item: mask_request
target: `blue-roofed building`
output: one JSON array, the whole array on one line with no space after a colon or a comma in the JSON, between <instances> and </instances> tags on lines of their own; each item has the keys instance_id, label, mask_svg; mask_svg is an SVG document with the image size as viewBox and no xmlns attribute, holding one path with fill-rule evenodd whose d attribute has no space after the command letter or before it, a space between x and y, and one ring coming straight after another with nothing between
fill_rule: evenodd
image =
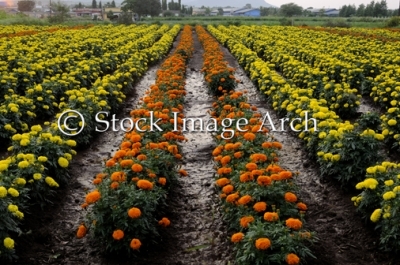
<instances>
[{"instance_id":1,"label":"blue-roofed building","mask_svg":"<svg viewBox=\"0 0 400 265\"><path fill-rule=\"evenodd\" d=\"M256 17L260 17L260 9L258 8L249 8L245 9L242 9L234 11L233 14L235 16L239 16Z\"/></svg>"}]
</instances>

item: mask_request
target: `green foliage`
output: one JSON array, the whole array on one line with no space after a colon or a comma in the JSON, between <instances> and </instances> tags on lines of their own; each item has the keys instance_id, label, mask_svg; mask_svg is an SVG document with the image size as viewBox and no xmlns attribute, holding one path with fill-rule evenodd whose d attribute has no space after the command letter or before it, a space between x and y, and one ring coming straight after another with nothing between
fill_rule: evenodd
<instances>
[{"instance_id":1,"label":"green foliage","mask_svg":"<svg viewBox=\"0 0 400 265\"><path fill-rule=\"evenodd\" d=\"M294 3L287 3L289 4L284 4L280 6L280 13L284 16L290 17L302 14L303 8Z\"/></svg>"},{"instance_id":2,"label":"green foliage","mask_svg":"<svg viewBox=\"0 0 400 265\"><path fill-rule=\"evenodd\" d=\"M352 26L344 20L341 20L337 19L333 20L329 19L331 20L326 21L324 25L326 27L334 27L345 28L349 28Z\"/></svg>"},{"instance_id":3,"label":"green foliage","mask_svg":"<svg viewBox=\"0 0 400 265\"><path fill-rule=\"evenodd\" d=\"M394 16L396 17L392 17L387 21L386 22L385 26L388 27L398 27L400 24L400 16Z\"/></svg>"},{"instance_id":4,"label":"green foliage","mask_svg":"<svg viewBox=\"0 0 400 265\"><path fill-rule=\"evenodd\" d=\"M362 130L371 129L375 131L379 131L380 130L381 120L379 114L376 112L365 112L367 113L363 113L357 120L357 124L359 125L360 130Z\"/></svg>"}]
</instances>

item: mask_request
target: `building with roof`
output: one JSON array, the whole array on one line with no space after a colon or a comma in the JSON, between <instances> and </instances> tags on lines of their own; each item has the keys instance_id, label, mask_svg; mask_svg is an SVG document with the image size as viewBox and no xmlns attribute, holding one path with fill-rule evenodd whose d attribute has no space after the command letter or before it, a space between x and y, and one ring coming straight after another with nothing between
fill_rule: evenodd
<instances>
[{"instance_id":1,"label":"building with roof","mask_svg":"<svg viewBox=\"0 0 400 265\"><path fill-rule=\"evenodd\" d=\"M233 13L234 16L239 16L256 17L260 17L260 12L261 12L259 8L243 8L235 11Z\"/></svg>"},{"instance_id":2,"label":"building with roof","mask_svg":"<svg viewBox=\"0 0 400 265\"><path fill-rule=\"evenodd\" d=\"M326 8L328 9L320 8L314 8L312 9L307 9L310 13L311 11L311 15L316 16L321 15L333 17L331 16L338 16L339 14L339 10L335 8Z\"/></svg>"}]
</instances>

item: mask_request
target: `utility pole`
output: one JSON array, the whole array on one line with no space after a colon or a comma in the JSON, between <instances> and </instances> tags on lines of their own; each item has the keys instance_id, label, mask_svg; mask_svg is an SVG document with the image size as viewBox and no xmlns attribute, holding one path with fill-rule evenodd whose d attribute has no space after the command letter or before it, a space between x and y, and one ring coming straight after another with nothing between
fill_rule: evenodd
<instances>
[{"instance_id":1,"label":"utility pole","mask_svg":"<svg viewBox=\"0 0 400 265\"><path fill-rule=\"evenodd\" d=\"M400 18L400 0L399 0L399 4L398 15Z\"/></svg>"}]
</instances>

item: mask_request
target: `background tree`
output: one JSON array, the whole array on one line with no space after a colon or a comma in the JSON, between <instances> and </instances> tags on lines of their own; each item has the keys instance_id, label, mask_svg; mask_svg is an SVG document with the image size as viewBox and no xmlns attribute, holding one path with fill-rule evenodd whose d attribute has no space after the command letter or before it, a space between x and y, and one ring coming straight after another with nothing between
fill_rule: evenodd
<instances>
[{"instance_id":1,"label":"background tree","mask_svg":"<svg viewBox=\"0 0 400 265\"><path fill-rule=\"evenodd\" d=\"M102 8L102 2L100 0L98 7L101 8Z\"/></svg>"},{"instance_id":2,"label":"background tree","mask_svg":"<svg viewBox=\"0 0 400 265\"><path fill-rule=\"evenodd\" d=\"M122 10L128 12L126 11L130 11L138 14L139 18L139 22L140 21L142 16L145 15L158 16L161 12L161 4L159 0L124 0L122 3Z\"/></svg>"},{"instance_id":3,"label":"background tree","mask_svg":"<svg viewBox=\"0 0 400 265\"><path fill-rule=\"evenodd\" d=\"M223 8L219 7L218 10L218 14L219 16L223 16Z\"/></svg>"},{"instance_id":4,"label":"background tree","mask_svg":"<svg viewBox=\"0 0 400 265\"><path fill-rule=\"evenodd\" d=\"M301 15L302 13L303 8L294 3L289 3L287 4L281 5L280 10L280 11L282 14L282 15L290 17L293 16L297 15Z\"/></svg>"},{"instance_id":5,"label":"background tree","mask_svg":"<svg viewBox=\"0 0 400 265\"><path fill-rule=\"evenodd\" d=\"M205 15L209 16L211 12L211 11L210 7L206 7L205 10Z\"/></svg>"},{"instance_id":6,"label":"background tree","mask_svg":"<svg viewBox=\"0 0 400 265\"><path fill-rule=\"evenodd\" d=\"M69 12L69 8L67 5L60 2L56 2L55 4L54 1L51 5L51 10L52 10L56 13L48 18L49 22L52 23L63 23L66 19L70 17L68 13Z\"/></svg>"},{"instance_id":7,"label":"background tree","mask_svg":"<svg viewBox=\"0 0 400 265\"><path fill-rule=\"evenodd\" d=\"M249 4L246 4L244 7L248 9L252 8L251 4L247 3Z\"/></svg>"},{"instance_id":8,"label":"background tree","mask_svg":"<svg viewBox=\"0 0 400 265\"><path fill-rule=\"evenodd\" d=\"M356 15L359 17L363 17L364 15L365 10L365 6L364 4L360 4L358 8L357 7Z\"/></svg>"},{"instance_id":9,"label":"background tree","mask_svg":"<svg viewBox=\"0 0 400 265\"><path fill-rule=\"evenodd\" d=\"M113 8L117 7L116 6L116 4L114 0L112 0L110 7Z\"/></svg>"},{"instance_id":10,"label":"background tree","mask_svg":"<svg viewBox=\"0 0 400 265\"><path fill-rule=\"evenodd\" d=\"M373 16L375 3L376 2L372 1L366 6L364 13L365 16Z\"/></svg>"},{"instance_id":11,"label":"background tree","mask_svg":"<svg viewBox=\"0 0 400 265\"><path fill-rule=\"evenodd\" d=\"M97 1L96 0L92 0L92 8L97 8Z\"/></svg>"},{"instance_id":12,"label":"background tree","mask_svg":"<svg viewBox=\"0 0 400 265\"><path fill-rule=\"evenodd\" d=\"M162 10L167 10L168 6L167 5L167 0L162 0Z\"/></svg>"},{"instance_id":13,"label":"background tree","mask_svg":"<svg viewBox=\"0 0 400 265\"><path fill-rule=\"evenodd\" d=\"M24 0L22 1L18 1L17 6L18 4L18 10L22 12L28 12L32 11L35 6L35 2L30 0Z\"/></svg>"}]
</instances>

